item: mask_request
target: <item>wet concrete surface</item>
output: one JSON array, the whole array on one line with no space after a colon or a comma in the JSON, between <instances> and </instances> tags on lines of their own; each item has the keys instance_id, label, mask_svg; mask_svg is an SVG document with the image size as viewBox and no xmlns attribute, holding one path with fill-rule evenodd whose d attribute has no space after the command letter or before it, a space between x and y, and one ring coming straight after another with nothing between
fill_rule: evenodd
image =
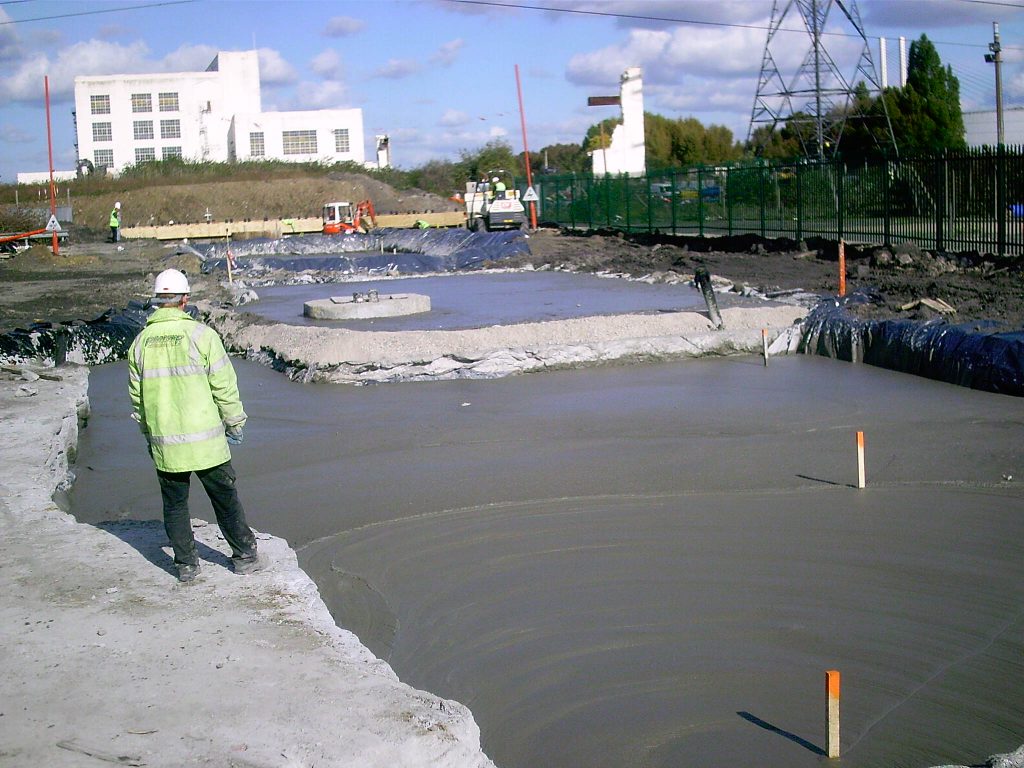
<instances>
[{"instance_id":1,"label":"wet concrete surface","mask_svg":"<svg viewBox=\"0 0 1024 768\"><path fill-rule=\"evenodd\" d=\"M235 363L249 420L245 443L233 451L251 524L289 539L341 625L353 630L408 683L468 704L482 730L485 751L504 768L714 765L819 766L824 758L824 670L842 671L844 766L912 766L976 762L1024 743L1024 461L1024 401L818 357L788 356L764 365L753 357L548 373L486 381L427 382L362 388L299 385L255 364ZM94 368L90 391L94 415L82 438L73 502L79 519L159 518L159 491L127 403L125 365ZM856 490L855 430L866 431L868 489ZM213 518L198 486L193 514Z\"/></svg>"},{"instance_id":2,"label":"wet concrete surface","mask_svg":"<svg viewBox=\"0 0 1024 768\"><path fill-rule=\"evenodd\" d=\"M467 273L455 275L288 286L269 286L256 289L261 301L246 306L245 310L277 322L368 330L392 331L479 328L499 324L530 322L633 312L676 312L682 310L704 310L706 305L700 292L687 284L653 284L573 273L528 271L509 273ZM405 317L336 321L310 319L303 316L303 302L337 296L351 296L354 292L365 293L376 289L381 296L398 293L426 294L431 298L431 311ZM723 307L740 306L766 306L764 301L731 294L719 294L717 299Z\"/></svg>"}]
</instances>

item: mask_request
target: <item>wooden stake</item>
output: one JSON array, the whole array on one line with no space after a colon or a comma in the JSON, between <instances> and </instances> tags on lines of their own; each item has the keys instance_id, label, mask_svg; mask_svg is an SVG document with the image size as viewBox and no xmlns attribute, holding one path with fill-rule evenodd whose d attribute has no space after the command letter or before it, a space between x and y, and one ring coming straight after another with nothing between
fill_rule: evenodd
<instances>
[{"instance_id":1,"label":"wooden stake","mask_svg":"<svg viewBox=\"0 0 1024 768\"><path fill-rule=\"evenodd\" d=\"M858 475L858 482L857 487L861 489L866 488L865 457L865 444L863 431L857 431Z\"/></svg>"},{"instance_id":2,"label":"wooden stake","mask_svg":"<svg viewBox=\"0 0 1024 768\"><path fill-rule=\"evenodd\" d=\"M767 330L762 328L762 341L763 351L764 365L767 366L768 364L768 359L769 355L768 350L768 345Z\"/></svg>"},{"instance_id":3,"label":"wooden stake","mask_svg":"<svg viewBox=\"0 0 1024 768\"><path fill-rule=\"evenodd\" d=\"M846 275L845 252L845 247L844 240L840 238L838 249L839 277L839 296L842 297L846 295Z\"/></svg>"},{"instance_id":4,"label":"wooden stake","mask_svg":"<svg viewBox=\"0 0 1024 768\"><path fill-rule=\"evenodd\" d=\"M827 727L826 750L827 758L838 758L840 754L840 672L836 670L828 670L826 674L827 714Z\"/></svg>"}]
</instances>

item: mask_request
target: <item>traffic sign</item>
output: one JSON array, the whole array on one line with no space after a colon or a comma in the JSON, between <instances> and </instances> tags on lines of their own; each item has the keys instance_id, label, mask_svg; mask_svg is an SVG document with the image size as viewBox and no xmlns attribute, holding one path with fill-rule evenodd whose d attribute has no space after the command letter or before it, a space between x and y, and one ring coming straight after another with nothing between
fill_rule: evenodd
<instances>
[{"instance_id":1,"label":"traffic sign","mask_svg":"<svg viewBox=\"0 0 1024 768\"><path fill-rule=\"evenodd\" d=\"M531 185L526 191L521 198L523 202L534 202L539 200L539 197L537 193Z\"/></svg>"},{"instance_id":2,"label":"traffic sign","mask_svg":"<svg viewBox=\"0 0 1024 768\"><path fill-rule=\"evenodd\" d=\"M48 221L46 225L45 230L49 232L58 232L63 231L55 215L52 214Z\"/></svg>"}]
</instances>

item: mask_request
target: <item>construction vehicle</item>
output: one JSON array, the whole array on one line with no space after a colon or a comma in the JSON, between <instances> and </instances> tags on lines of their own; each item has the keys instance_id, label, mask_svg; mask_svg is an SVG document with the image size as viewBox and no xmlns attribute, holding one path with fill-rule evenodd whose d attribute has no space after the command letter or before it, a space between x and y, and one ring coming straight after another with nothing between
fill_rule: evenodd
<instances>
[{"instance_id":1,"label":"construction vehicle","mask_svg":"<svg viewBox=\"0 0 1024 768\"><path fill-rule=\"evenodd\" d=\"M353 206L350 202L332 202L323 206L323 234L346 234L356 232L365 233L376 226L376 214L371 200L363 200Z\"/></svg>"},{"instance_id":2,"label":"construction vehicle","mask_svg":"<svg viewBox=\"0 0 1024 768\"><path fill-rule=\"evenodd\" d=\"M486 231L523 228L525 222L525 211L519 196L519 191L514 189L494 191L491 183L484 181L471 181L466 183L464 202L466 207L466 228L475 231Z\"/></svg>"}]
</instances>

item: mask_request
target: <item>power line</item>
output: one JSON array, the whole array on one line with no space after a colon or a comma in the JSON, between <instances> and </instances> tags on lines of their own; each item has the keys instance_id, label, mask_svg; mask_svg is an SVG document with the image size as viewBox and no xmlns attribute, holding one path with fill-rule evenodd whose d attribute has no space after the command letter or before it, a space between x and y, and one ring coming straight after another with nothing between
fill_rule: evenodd
<instances>
[{"instance_id":1,"label":"power line","mask_svg":"<svg viewBox=\"0 0 1024 768\"><path fill-rule=\"evenodd\" d=\"M111 13L150 8L185 4L195 2L195 0L164 0L160 2L153 2L130 6L124 6L116 8L65 13L48 16L20 19L11 19L4 21L0 21L0 25L6 25L48 20L52 20L92 15ZM12 2L23 2L27 0L8 0L4 4Z\"/></svg>"},{"instance_id":2,"label":"power line","mask_svg":"<svg viewBox=\"0 0 1024 768\"><path fill-rule=\"evenodd\" d=\"M485 6L524 10L537 10L558 13L672 23L768 31L769 27L764 25L733 22L712 21L604 11L599 11L526 4L513 2L500 2L496 0L444 0L447 2L468 5ZM972 2L982 4L999 5L1016 8L1024 8L1024 4L1019 5L997 0L959 0L963 2ZM987 43L983 44L932 40L933 44L980 48L987 48ZM839 32L822 32L823 36L828 35L838 37L859 38L859 35ZM777 31L804 34L805 30L786 28L782 27ZM1004 45L1002 50L1024 50L1024 46L1012 46Z\"/></svg>"}]
</instances>

